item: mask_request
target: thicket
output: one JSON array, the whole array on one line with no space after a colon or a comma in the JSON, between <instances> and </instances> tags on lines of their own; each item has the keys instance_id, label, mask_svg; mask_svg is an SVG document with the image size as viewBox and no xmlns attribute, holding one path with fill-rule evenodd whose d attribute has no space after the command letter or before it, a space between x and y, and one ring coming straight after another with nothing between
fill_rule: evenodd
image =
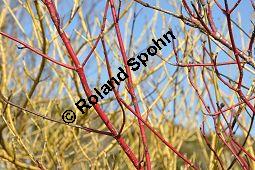
<instances>
[{"instance_id":1,"label":"thicket","mask_svg":"<svg viewBox=\"0 0 255 170\"><path fill-rule=\"evenodd\" d=\"M253 0L219 1L215 0L173 1L144 1L140 0L126 1L102 0L88 1L70 0L64 1L42 0L1 0L0 9L0 163L0 169L149 169L254 169L255 165L253 124L255 111L254 100L254 73L255 66L253 46L255 35L255 28L253 23L255 4ZM77 100L91 96L93 87L99 87L117 72L120 65L125 69L128 76L127 80L114 89L112 93L81 115L75 104ZM152 39L162 36L169 28L176 37L167 48L159 52L149 60L148 65L133 73L127 63L128 59L144 51L150 44ZM61 118L63 112L68 109L74 110L77 117L75 123L65 124ZM242 18L251 21L243 23ZM239 12L244 8L247 13Z\"/></svg>"}]
</instances>

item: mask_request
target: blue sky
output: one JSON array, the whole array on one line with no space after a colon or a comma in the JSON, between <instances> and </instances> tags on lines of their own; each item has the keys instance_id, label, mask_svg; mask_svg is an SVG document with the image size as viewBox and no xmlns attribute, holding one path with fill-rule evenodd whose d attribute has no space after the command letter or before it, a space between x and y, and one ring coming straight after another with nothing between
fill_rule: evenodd
<instances>
[{"instance_id":1,"label":"blue sky","mask_svg":"<svg viewBox=\"0 0 255 170\"><path fill-rule=\"evenodd\" d=\"M153 23L149 20L154 16L154 11L138 4L132 6L132 12L136 8L137 11L140 11L139 15L136 20L136 23L134 29L134 40L135 40L142 35L139 34L143 31L143 25L148 24L155 24L156 28L155 33L156 37L161 37L167 30L169 25L173 29L174 33L179 31L180 24L178 20L168 15L164 15L165 19L167 22L164 29L162 22L162 16L158 15L157 23ZM254 16L253 10L248 0L243 0L232 15L232 19L238 22L241 22L241 25L244 31L250 34L252 29L251 19L254 23L254 18L249 18L246 16ZM225 35L227 34L226 24L224 30L220 30L226 23L225 17L221 11L219 10L217 6L214 6L212 10L213 15L218 31ZM247 47L248 37L244 35L234 26L234 35L236 42L237 46L241 49L245 49ZM152 1L147 0L148 4L159 6L160 8L168 10L173 12L175 10L168 1L164 0ZM221 67L220 70L229 76L235 79L238 77L238 72L235 72L237 67L233 66L229 67ZM137 53L148 47L151 41L145 37L144 43L137 45L135 41L134 41L134 45L138 46L138 49L134 52ZM103 2L96 6L95 11L91 13L93 16L98 14L99 11L103 12L103 10L105 3L104 1L100 1ZM127 17L125 17L119 22L123 37L126 33L126 30L124 26L127 20ZM248 86L250 85L252 81L253 75L245 73L244 83ZM76 25L75 19L69 27L67 31L71 35ZM219 51L219 61L224 61L226 56L225 54ZM61 9L62 14L70 12L64 5ZM169 48L162 49L163 56L169 54ZM232 94L230 90L223 85L220 85L224 91ZM107 21L112 22L111 16L111 12L109 10ZM172 66L167 66L172 74L176 68L172 68ZM181 86L189 86L189 85L186 79ZM88 72L88 74L95 72L98 68L95 68ZM230 7L233 6L235 1L229 1ZM103 76L103 80L102 83L108 79L108 76ZM198 117L199 124L201 123L202 117ZM94 36L98 34L98 30L93 32ZM174 91L169 90L166 95L168 95ZM176 119L178 124L183 121ZM169 108L172 108L172 101L169 105ZM164 83L162 83L159 88L163 87ZM132 21L129 24L131 29ZM124 39L125 43L129 41ZM242 47L244 43L247 46ZM116 72L118 67L116 65ZM239 38L242 36L244 39ZM218 1L222 4L222 1ZM214 44L213 47L217 47ZM178 36L182 36L181 34ZM68 2L71 3L71 1Z\"/></svg>"},{"instance_id":2,"label":"blue sky","mask_svg":"<svg viewBox=\"0 0 255 170\"><path fill-rule=\"evenodd\" d=\"M155 12L138 4L132 6L131 11L135 9L140 12L137 18L136 23L134 29L134 43L133 43L136 47L133 52L137 54L148 47L151 42L151 33L148 29L146 36L145 34L144 41L140 44L136 44L136 39L141 36L141 32L144 30L143 26L149 24L156 25L155 33L156 37L161 37L167 30L169 26L172 28L174 33L180 32L179 24L180 25L179 21L171 16L167 15L164 15L166 22L165 28L162 22L163 18L158 14L158 18L156 23L152 23L151 19ZM238 16L241 23L242 27L247 33L251 33L252 28L251 19L254 23L254 12L248 0L243 0L232 15L232 20L238 21ZM219 9L215 5L212 11L217 28L225 35L227 30L221 30L222 24L226 23L225 17ZM69 17L73 1L67 0L66 3L61 3L65 5L58 6L58 11L59 9L61 20L62 18L64 23ZM105 1L99 1L102 3L98 3L93 11L88 15L92 18L88 21L92 23L96 15L102 22L102 18L100 18L99 13L101 13L101 17L105 3ZM152 1L146 0L149 4L158 6L163 9L169 10L174 12L175 10L168 1L164 0ZM240 39L241 35L239 30L234 26L234 34L236 41L237 46L241 49L243 49L243 43L247 48L248 37L244 36L243 40ZM97 73L97 67L90 67L90 69L86 72L90 78L91 86L92 90L96 84L96 80L93 77L93 73ZM74 29L79 26L77 17L75 17L71 24L65 31L72 37L74 33ZM221 71L230 76L236 79L237 77L236 67L229 67L227 68L222 68ZM128 15L120 20L120 26L123 37L127 31L124 26L126 24ZM244 83L249 86L254 78L252 74L245 73ZM29 23L32 21L28 20L24 20L24 25L26 25L26 32L28 35L31 29ZM96 1L89 2L85 0L82 6L82 10L87 10L86 5L87 6ZM167 56L172 50L168 48L164 48L162 51L163 56ZM87 55L88 50L84 50L79 56L81 60ZM103 75L100 83L103 85L109 76ZM116 64L116 69L115 66L112 70L117 72L117 68L122 65L117 62L113 62L114 65ZM176 68L168 65L167 67L170 73L172 74ZM92 32L93 36L98 35L100 29L95 29ZM184 80L182 86L189 88L188 80ZM112 22L110 9L107 15L109 23ZM225 54L219 52L219 60L223 60ZM169 112L172 112L173 103L171 102L169 105ZM165 97L173 92L170 88L165 95ZM221 86L222 89L227 92L229 91L225 86ZM202 118L201 116L197 118L200 125ZM229 1L231 6L236 1ZM163 87L164 83L159 85L159 89ZM161 73L155 73L154 77L156 77ZM93 66L93 60L88 64ZM148 67L153 67L153 65L149 65L146 69L151 69ZM176 122L179 123L183 121L177 119ZM128 23L131 29L132 22ZM180 34L178 38L180 38L184 35ZM124 7L128 3L124 2ZM144 86L146 86L146 82L143 82ZM124 39L125 43L129 40ZM101 45L97 46L100 50ZM191 108L192 113L194 111L193 108ZM222 0L218 2L222 4ZM158 59L156 62L160 62ZM110 98L113 95L109 95ZM29 63L29 58L27 60ZM198 113L201 115L203 113Z\"/></svg>"}]
</instances>

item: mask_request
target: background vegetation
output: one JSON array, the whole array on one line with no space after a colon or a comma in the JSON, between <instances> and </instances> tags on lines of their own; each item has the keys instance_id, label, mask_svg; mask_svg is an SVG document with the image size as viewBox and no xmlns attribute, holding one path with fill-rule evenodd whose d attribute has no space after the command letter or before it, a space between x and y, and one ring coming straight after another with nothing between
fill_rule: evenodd
<instances>
[{"instance_id":1,"label":"background vegetation","mask_svg":"<svg viewBox=\"0 0 255 170\"><path fill-rule=\"evenodd\" d=\"M54 1L55 7L50 4L51 0L0 0L0 117L0 169L159 169L197 169L254 169L254 131L252 127L254 118L254 59L253 45L255 34L253 22L255 6L253 0L233 1L196 0L192 2L168 0L149 1L133 0L114 1L116 14L114 19L112 1L100 0L89 1L81 0ZM148 67L141 67L137 72L132 72L132 87L127 81L119 86L115 93L111 92L104 100L100 100L99 105L104 113L100 113L97 109L92 108L82 115L74 104L81 98L86 98L84 84L75 70L69 69L50 61L47 57L76 68L74 56L81 62L88 59L83 69L90 89L102 86L109 78L109 74L117 75L118 67L125 67L123 51L116 32L117 24L119 27L127 58L135 56L152 44L151 38L157 39L171 28L176 38L156 56L149 58ZM118 142L120 139L115 134L123 129L120 135L128 145L136 157L138 163L132 162ZM74 124L65 124L62 120L62 112L71 108L77 116ZM144 142L142 124L128 107L140 109L141 118L148 123L143 127L147 142ZM64 30L76 55L72 56L61 36ZM106 115L117 130L110 130L102 119L101 114ZM59 16L54 18L54 12L49 9L57 9ZM230 11L223 13L226 8L233 9L230 17ZM108 2L108 14L104 14ZM162 138L158 138L155 134L161 134ZM137 102L131 97L135 94ZM105 19L105 28L101 31ZM39 53L30 50L39 49ZM17 39L25 43L18 43ZM154 134L147 124L154 130ZM234 43L230 35L235 39ZM133 86L134 92L130 91ZM91 56L87 55L92 51Z\"/></svg>"}]
</instances>

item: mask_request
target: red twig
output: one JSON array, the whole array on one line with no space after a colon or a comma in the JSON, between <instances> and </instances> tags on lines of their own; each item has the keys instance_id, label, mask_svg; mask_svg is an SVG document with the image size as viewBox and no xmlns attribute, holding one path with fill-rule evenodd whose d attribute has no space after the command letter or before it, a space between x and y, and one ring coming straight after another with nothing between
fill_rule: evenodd
<instances>
[{"instance_id":1,"label":"red twig","mask_svg":"<svg viewBox=\"0 0 255 170\"><path fill-rule=\"evenodd\" d=\"M199 169L198 168L196 165L192 164L192 162L186 158L183 154L176 150L170 143L165 140L163 136L159 133L148 123L146 122L148 121L143 120L141 116L137 114L133 108L127 104L124 100L120 98L120 100L128 110L130 110L139 120L145 124L147 128L151 130L152 133L160 139L160 141L161 141L177 155L185 162L193 168L195 169Z\"/></svg>"},{"instance_id":2,"label":"red twig","mask_svg":"<svg viewBox=\"0 0 255 170\"><path fill-rule=\"evenodd\" d=\"M31 111L18 105L11 102L5 98L1 92L0 93L0 100L3 100L6 104L10 104L10 105L20 109L23 111L27 112L39 117L43 118L43 119L51 121L56 123L68 125L68 126L82 129L88 132L88 133L92 132L105 135L112 136L112 133L98 130L87 127L81 126L79 125L67 124L62 121L55 120L46 116L45 116L42 114L37 112Z\"/></svg>"},{"instance_id":3,"label":"red twig","mask_svg":"<svg viewBox=\"0 0 255 170\"><path fill-rule=\"evenodd\" d=\"M20 40L6 33L0 31L0 34L20 44L24 46L24 48L26 48L39 55L48 60L52 61L54 63L64 67L72 70L76 70L76 68L70 65L62 63L53 59L50 57L46 55L39 50L35 48Z\"/></svg>"},{"instance_id":4,"label":"red twig","mask_svg":"<svg viewBox=\"0 0 255 170\"><path fill-rule=\"evenodd\" d=\"M67 37L65 32L60 28L59 23L57 17L58 19L57 9L56 11L55 5L51 5L53 4L52 0L45 0L44 2L48 9L50 13L53 22L69 54L77 69L77 72L79 76L83 88L87 96L91 96L93 94L92 93L89 87L86 77L84 73L83 68L78 59L74 51L68 38ZM96 111L107 127L111 132L122 148L133 164L138 170L139 164L139 162L135 155L128 145L125 143L124 139L120 136L119 136L117 131L114 127L113 125L99 105L99 104L92 105Z\"/></svg>"},{"instance_id":5,"label":"red twig","mask_svg":"<svg viewBox=\"0 0 255 170\"><path fill-rule=\"evenodd\" d=\"M223 164L220 158L217 153L212 147L206 136L204 126L204 122L203 120L202 125L200 129L202 135L205 140L206 143L209 148L214 154L216 158L219 162L222 169L223 170L224 169Z\"/></svg>"},{"instance_id":6,"label":"red twig","mask_svg":"<svg viewBox=\"0 0 255 170\"><path fill-rule=\"evenodd\" d=\"M101 31L99 35L96 40L96 41L94 45L87 56L86 57L83 63L82 62L82 67L84 67L89 59L93 53L98 44L98 43L100 39L103 35L104 29L105 29L106 19L108 9L109 5L109 4L108 0L106 2L103 18L103 21L101 25Z\"/></svg>"},{"instance_id":7,"label":"red twig","mask_svg":"<svg viewBox=\"0 0 255 170\"><path fill-rule=\"evenodd\" d=\"M128 76L127 86L131 96L137 115L141 115L140 110L138 105L137 100L133 86L131 71L128 65L127 66L127 61L128 59L125 50L124 45L121 34L117 18L116 10L114 5L114 1L112 0L110 0L111 9L115 27L116 32L119 45L121 54L123 59L125 68ZM151 170L150 155L148 150L148 146L146 137L143 123L138 119L139 126L140 128L141 136L144 148L145 153L146 163L147 170Z\"/></svg>"}]
</instances>

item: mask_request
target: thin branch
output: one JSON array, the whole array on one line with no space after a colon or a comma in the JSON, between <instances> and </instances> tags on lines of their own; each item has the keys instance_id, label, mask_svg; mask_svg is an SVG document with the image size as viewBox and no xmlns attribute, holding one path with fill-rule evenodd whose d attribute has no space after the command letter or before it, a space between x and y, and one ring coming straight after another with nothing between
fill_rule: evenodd
<instances>
[{"instance_id":1,"label":"thin branch","mask_svg":"<svg viewBox=\"0 0 255 170\"><path fill-rule=\"evenodd\" d=\"M70 65L62 63L51 58L39 50L31 46L26 43L19 40L6 33L0 31L0 34L20 44L24 46L24 48L26 48L46 59L51 61L56 64L72 70L76 70L76 68Z\"/></svg>"}]
</instances>

